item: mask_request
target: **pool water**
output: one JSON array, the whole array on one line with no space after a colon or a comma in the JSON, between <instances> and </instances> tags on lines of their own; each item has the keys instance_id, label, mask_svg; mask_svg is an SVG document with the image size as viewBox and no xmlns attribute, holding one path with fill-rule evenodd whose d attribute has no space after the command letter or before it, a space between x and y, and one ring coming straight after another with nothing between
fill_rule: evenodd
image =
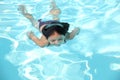
<instances>
[{"instance_id":1,"label":"pool water","mask_svg":"<svg viewBox=\"0 0 120 80\"><path fill-rule=\"evenodd\" d=\"M63 0L62 1L56 0L56 2L58 6L61 10L62 12L60 16L61 20L61 21L70 23L70 27L69 31L71 31L74 27L78 27L81 29L79 34L72 40L71 40L64 44L58 47L53 46L49 47L41 48L28 38L26 34L29 31L33 31L37 36L41 35L38 30L36 30L26 18L21 15L17 9L19 4L23 4L26 5L28 12L30 12L37 19L41 19L47 20L51 19L51 16L46 16L50 9L49 4L50 6L50 1L38 0L20 0L22 1L16 0L0 0L0 80L120 80L120 0Z\"/></svg>"}]
</instances>

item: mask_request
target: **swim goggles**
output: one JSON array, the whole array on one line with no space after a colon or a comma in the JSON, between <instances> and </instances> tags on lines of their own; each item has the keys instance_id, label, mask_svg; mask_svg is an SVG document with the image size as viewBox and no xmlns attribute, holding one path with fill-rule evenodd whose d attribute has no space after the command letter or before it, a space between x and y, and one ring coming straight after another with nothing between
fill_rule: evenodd
<instances>
[{"instance_id":1,"label":"swim goggles","mask_svg":"<svg viewBox=\"0 0 120 80\"><path fill-rule=\"evenodd\" d=\"M49 24L45 26L45 29L47 29L54 26L58 26L63 28L63 25L59 23L54 23L56 24L52 23L54 24Z\"/></svg>"}]
</instances>

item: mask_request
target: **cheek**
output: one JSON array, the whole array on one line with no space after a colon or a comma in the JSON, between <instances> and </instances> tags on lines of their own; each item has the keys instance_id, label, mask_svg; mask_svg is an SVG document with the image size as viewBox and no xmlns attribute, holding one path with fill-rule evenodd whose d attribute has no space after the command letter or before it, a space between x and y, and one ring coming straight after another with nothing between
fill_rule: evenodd
<instances>
[{"instance_id":1,"label":"cheek","mask_svg":"<svg viewBox=\"0 0 120 80\"><path fill-rule=\"evenodd\" d=\"M54 42L49 41L50 44L54 44Z\"/></svg>"},{"instance_id":2,"label":"cheek","mask_svg":"<svg viewBox=\"0 0 120 80\"><path fill-rule=\"evenodd\" d=\"M61 43L64 43L64 40L62 40Z\"/></svg>"},{"instance_id":3,"label":"cheek","mask_svg":"<svg viewBox=\"0 0 120 80\"><path fill-rule=\"evenodd\" d=\"M60 41L57 42L61 44L64 43L64 40L60 40Z\"/></svg>"}]
</instances>

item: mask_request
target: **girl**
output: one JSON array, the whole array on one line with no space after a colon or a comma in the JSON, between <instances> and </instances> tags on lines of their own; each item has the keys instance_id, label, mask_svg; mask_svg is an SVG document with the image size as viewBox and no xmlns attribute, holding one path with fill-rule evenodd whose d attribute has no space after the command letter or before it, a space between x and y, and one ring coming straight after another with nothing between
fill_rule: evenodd
<instances>
[{"instance_id":1,"label":"girl","mask_svg":"<svg viewBox=\"0 0 120 80\"><path fill-rule=\"evenodd\" d=\"M28 32L28 37L32 40L38 45L41 47L49 46L52 45L59 46L64 43L68 40L70 40L74 38L76 34L77 35L79 33L80 29L78 28L74 28L74 30L71 30L73 31L69 33L68 31L69 27L69 24L65 22L60 22L59 20L59 16L61 12L60 10L56 5L55 1L53 0L51 2L51 8L52 8L49 13L51 15L52 15L53 20L46 21L42 21L41 19L37 21L36 21L32 15L28 13L24 5L19 5L19 10L23 16L24 16L28 19L29 19L33 26L37 28L42 34L41 38L40 39L35 36L33 32Z\"/></svg>"}]
</instances>

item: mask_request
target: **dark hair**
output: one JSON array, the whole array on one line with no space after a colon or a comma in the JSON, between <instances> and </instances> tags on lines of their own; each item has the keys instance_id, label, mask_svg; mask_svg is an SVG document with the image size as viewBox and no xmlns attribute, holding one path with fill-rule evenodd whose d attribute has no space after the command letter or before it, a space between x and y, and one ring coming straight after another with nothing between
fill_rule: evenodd
<instances>
[{"instance_id":1,"label":"dark hair","mask_svg":"<svg viewBox=\"0 0 120 80\"><path fill-rule=\"evenodd\" d=\"M69 24L68 23L54 22L50 24L47 24L42 30L43 35L48 39L48 37L52 35L54 32L55 31L59 34L65 35L67 33L69 26Z\"/></svg>"}]
</instances>

